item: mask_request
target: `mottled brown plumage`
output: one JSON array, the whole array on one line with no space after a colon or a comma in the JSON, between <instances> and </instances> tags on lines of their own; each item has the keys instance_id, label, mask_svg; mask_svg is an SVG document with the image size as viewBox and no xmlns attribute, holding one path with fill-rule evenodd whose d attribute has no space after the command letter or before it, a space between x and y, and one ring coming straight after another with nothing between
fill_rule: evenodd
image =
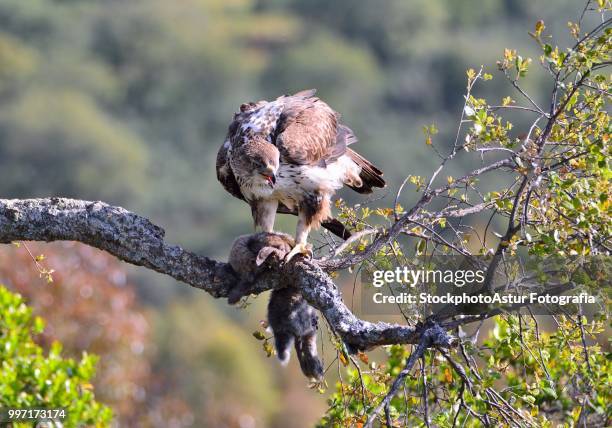
<instances>
[{"instance_id":1,"label":"mottled brown plumage","mask_svg":"<svg viewBox=\"0 0 612 428\"><path fill-rule=\"evenodd\" d=\"M279 118L276 130L276 138L274 144L278 149L284 162L299 165L323 165L332 158L336 144L338 120L337 115L329 106L317 98L296 99L285 107Z\"/></svg>"},{"instance_id":2,"label":"mottled brown plumage","mask_svg":"<svg viewBox=\"0 0 612 428\"><path fill-rule=\"evenodd\" d=\"M339 123L339 115L320 99L314 96L314 90L307 90L291 96L282 96L271 102L261 101L242 105L229 127L227 137L217 156L217 177L227 191L233 195L248 202L251 206L256 226L267 232L273 231L275 212L298 213L297 247L300 252L304 251L309 230L331 218L330 206L331 198L336 190L346 185L361 193L369 193L376 187L384 187L385 183L380 170L347 146L357 141L351 129ZM332 223L334 229L338 229L337 223Z\"/></svg>"}]
</instances>

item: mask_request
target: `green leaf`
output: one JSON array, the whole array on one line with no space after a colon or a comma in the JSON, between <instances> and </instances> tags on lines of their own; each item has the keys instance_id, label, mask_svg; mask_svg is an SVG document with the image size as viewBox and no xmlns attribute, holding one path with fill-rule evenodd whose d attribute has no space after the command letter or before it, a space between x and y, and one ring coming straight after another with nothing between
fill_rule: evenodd
<instances>
[{"instance_id":1,"label":"green leaf","mask_svg":"<svg viewBox=\"0 0 612 428\"><path fill-rule=\"evenodd\" d=\"M542 390L547 396L553 398L553 399L557 399L557 394L555 390L549 387L543 387Z\"/></svg>"}]
</instances>

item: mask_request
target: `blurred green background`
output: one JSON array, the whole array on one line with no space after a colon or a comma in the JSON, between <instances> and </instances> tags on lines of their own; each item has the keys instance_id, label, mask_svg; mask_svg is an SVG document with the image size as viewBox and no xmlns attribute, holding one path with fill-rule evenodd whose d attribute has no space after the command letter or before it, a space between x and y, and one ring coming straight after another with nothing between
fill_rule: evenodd
<instances>
[{"instance_id":1,"label":"blurred green background","mask_svg":"<svg viewBox=\"0 0 612 428\"><path fill-rule=\"evenodd\" d=\"M537 18L545 20L548 32L565 40L567 20L576 20L585 4L581 1L485 0L333 0L0 0L0 198L61 196L104 201L122 206L145 216L166 229L168 240L200 253L224 259L235 236L252 231L249 207L225 193L215 179L214 160L232 114L242 102L270 98L308 88L318 88L318 95L343 114L343 121L353 128L360 140L357 149L384 169L389 184L386 199L377 204L390 206L396 190L406 174L426 174L438 160L424 142L422 126L434 123L441 130L433 141L443 147L453 140L463 101L466 68L486 65L495 78L477 94L496 102L512 92L493 65L505 47L517 48L523 56L538 56L529 34ZM260 344L250 334L265 315L265 295L258 298L245 310L236 310L162 276L121 264L117 269L128 276L117 286L114 273L92 269L91 276L108 277L108 288L134 286L134 310L145 318L149 333L133 358L146 359L148 378L131 380L130 410L117 410L119 423L162 421L169 426L311 426L325 407L325 396L307 389L293 362L289 370L282 370L260 350ZM33 269L26 260L20 266L12 263L24 249L4 247L0 252L4 265L0 281L16 288L15 269ZM81 248L37 245L36 251L111 263L106 256L94 252L83 256ZM539 100L549 90L544 73L536 68L526 87ZM56 338L70 342L70 335L87 334L74 327ZM290 232L293 219L281 219L279 224ZM119 399L111 393L101 393L111 404ZM33 276L31 287L48 287ZM75 340L74 353L84 347ZM95 310L105 311L102 301ZM39 315L47 315L42 304Z\"/></svg>"}]
</instances>

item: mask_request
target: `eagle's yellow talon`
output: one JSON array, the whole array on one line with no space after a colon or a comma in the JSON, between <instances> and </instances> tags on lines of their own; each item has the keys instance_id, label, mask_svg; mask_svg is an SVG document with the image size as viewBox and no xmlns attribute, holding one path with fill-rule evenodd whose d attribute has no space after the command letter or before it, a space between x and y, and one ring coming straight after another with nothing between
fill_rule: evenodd
<instances>
[{"instance_id":1,"label":"eagle's yellow talon","mask_svg":"<svg viewBox=\"0 0 612 428\"><path fill-rule=\"evenodd\" d=\"M290 261L295 255L300 254L308 258L312 258L313 254L312 245L308 243L297 243L294 247L287 255L285 258L285 261Z\"/></svg>"}]
</instances>

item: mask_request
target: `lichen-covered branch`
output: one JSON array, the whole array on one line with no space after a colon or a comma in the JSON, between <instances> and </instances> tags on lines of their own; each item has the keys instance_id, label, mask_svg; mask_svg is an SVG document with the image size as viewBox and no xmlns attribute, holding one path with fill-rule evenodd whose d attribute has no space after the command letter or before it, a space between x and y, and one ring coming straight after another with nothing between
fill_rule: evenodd
<instances>
[{"instance_id":1,"label":"lichen-covered branch","mask_svg":"<svg viewBox=\"0 0 612 428\"><path fill-rule=\"evenodd\" d=\"M61 198L44 199L0 200L0 244L20 240L43 241L47 242L63 240L80 242L105 251L128 263L149 268L206 291L217 298L225 296L235 279L227 265L186 251L180 247L167 244L164 240L164 230L147 219L130 212L120 207L111 206L100 201L94 202Z\"/></svg>"},{"instance_id":2,"label":"lichen-covered branch","mask_svg":"<svg viewBox=\"0 0 612 428\"><path fill-rule=\"evenodd\" d=\"M62 198L44 199L0 200L0 243L6 244L19 240L48 242L62 240L77 241L105 251L128 263L145 267L170 276L180 281L207 292L216 298L227 297L230 290L237 280L236 275L228 264L195 254L180 247L166 243L164 239L164 230L147 219L119 207L112 206L99 201L95 202ZM260 276L249 291L255 294L275 288L282 278L284 283L290 282L298 286L309 303L321 311L334 331L348 344L358 349L365 349L381 345L401 343L418 343L424 329L380 322L375 324L356 318L343 302L340 291L330 278L314 261L299 258L294 262L288 263Z\"/></svg>"}]
</instances>

